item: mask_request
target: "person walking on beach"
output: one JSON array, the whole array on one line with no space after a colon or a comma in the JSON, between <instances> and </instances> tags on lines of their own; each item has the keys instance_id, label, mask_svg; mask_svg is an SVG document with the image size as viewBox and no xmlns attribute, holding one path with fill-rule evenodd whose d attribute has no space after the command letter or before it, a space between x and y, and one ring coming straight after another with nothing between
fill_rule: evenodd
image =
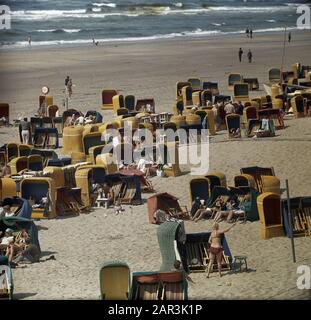
<instances>
[{"instance_id":1,"label":"person walking on beach","mask_svg":"<svg viewBox=\"0 0 311 320\"><path fill-rule=\"evenodd\" d=\"M249 63L253 62L252 61L252 58L253 56L251 51L250 48L247 54Z\"/></svg>"},{"instance_id":2,"label":"person walking on beach","mask_svg":"<svg viewBox=\"0 0 311 320\"><path fill-rule=\"evenodd\" d=\"M72 85L72 80L70 77L67 83L66 90L67 88L67 92L69 99L72 95L72 89L73 83Z\"/></svg>"},{"instance_id":3,"label":"person walking on beach","mask_svg":"<svg viewBox=\"0 0 311 320\"><path fill-rule=\"evenodd\" d=\"M249 37L249 29L247 28L245 32L247 37Z\"/></svg>"},{"instance_id":4,"label":"person walking on beach","mask_svg":"<svg viewBox=\"0 0 311 320\"><path fill-rule=\"evenodd\" d=\"M67 88L67 85L70 79L70 78L68 75L65 79L65 88Z\"/></svg>"},{"instance_id":5,"label":"person walking on beach","mask_svg":"<svg viewBox=\"0 0 311 320\"><path fill-rule=\"evenodd\" d=\"M68 75L65 79L65 91L67 96L70 97L71 97L72 93L72 89L73 83L72 85L72 80Z\"/></svg>"},{"instance_id":6,"label":"person walking on beach","mask_svg":"<svg viewBox=\"0 0 311 320\"><path fill-rule=\"evenodd\" d=\"M242 59L243 52L242 48L239 48L238 54L239 56L239 60L241 63Z\"/></svg>"},{"instance_id":7,"label":"person walking on beach","mask_svg":"<svg viewBox=\"0 0 311 320\"><path fill-rule=\"evenodd\" d=\"M291 41L291 32L289 32L288 37L288 43L292 42Z\"/></svg>"},{"instance_id":8,"label":"person walking on beach","mask_svg":"<svg viewBox=\"0 0 311 320\"><path fill-rule=\"evenodd\" d=\"M219 224L215 222L213 225L211 234L208 242L209 242L210 246L209 251L209 257L210 259L209 264L207 270L207 276L205 277L209 278L209 275L212 269L215 259L216 258L220 278L222 276L221 271L223 252L224 250L222 246L221 242L223 235L236 225L236 223L233 224L228 228L222 231L219 230Z\"/></svg>"},{"instance_id":9,"label":"person walking on beach","mask_svg":"<svg viewBox=\"0 0 311 320\"><path fill-rule=\"evenodd\" d=\"M251 40L253 37L253 32L252 28L249 32Z\"/></svg>"},{"instance_id":10,"label":"person walking on beach","mask_svg":"<svg viewBox=\"0 0 311 320\"><path fill-rule=\"evenodd\" d=\"M31 125L27 118L24 118L20 123L21 134L23 142L23 144L29 144L29 140L30 136Z\"/></svg>"},{"instance_id":11,"label":"person walking on beach","mask_svg":"<svg viewBox=\"0 0 311 320\"><path fill-rule=\"evenodd\" d=\"M31 36L29 36L27 42L28 40L29 47L31 47L31 43L32 41Z\"/></svg>"}]
</instances>

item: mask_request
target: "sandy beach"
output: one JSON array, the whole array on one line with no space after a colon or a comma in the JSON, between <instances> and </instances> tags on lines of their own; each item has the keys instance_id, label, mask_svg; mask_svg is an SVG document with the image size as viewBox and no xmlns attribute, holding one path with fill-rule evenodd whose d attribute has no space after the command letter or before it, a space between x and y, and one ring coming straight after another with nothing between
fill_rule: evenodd
<instances>
[{"instance_id":1,"label":"sandy beach","mask_svg":"<svg viewBox=\"0 0 311 320\"><path fill-rule=\"evenodd\" d=\"M279 33L264 34L254 33L254 39L248 39L243 35L134 43L120 43L81 47L37 48L11 51L1 50L0 101L10 103L10 119L32 115L38 110L38 99L43 85L48 85L55 102L62 110L64 81L67 74L72 77L74 85L70 107L83 111L100 110L101 98L100 93L103 88L115 88L122 94L132 94L139 98L155 97L156 112L171 111L175 96L175 83L193 76L219 82L220 93L231 94L227 86L228 73L238 72L247 77L257 77L261 85L260 90L251 92L251 96L265 95L262 84L268 81L268 68L281 66L283 35ZM156 234L157 226L148 223L146 203L139 206L125 206L125 212L117 216L112 209L96 209L89 214L69 218L37 221L40 243L44 257L54 253L56 259L29 265L25 268L17 268L13 271L16 299L97 299L99 295L99 268L105 261L117 259L128 263L132 272L158 270L162 263ZM310 290L297 290L297 266L304 265L311 267L311 238L295 238L297 262L292 262L290 241L287 237L259 240L259 221L239 224L226 235L229 246L233 255L247 255L250 270L246 273L226 274L220 279L215 272L207 280L204 273L191 274L195 284L189 284L189 299L311 299ZM281 187L285 188L285 179L289 180L290 196L311 196L311 190L311 118L285 120L286 129L277 131L276 137L259 140L242 138L238 141L229 141L226 132L222 131L210 139L210 170L217 170L226 174L228 185L233 185L233 177L239 173L241 167L254 165L273 167L277 176L281 181ZM294 31L292 35L292 42L286 46L285 69L290 70L291 64L298 62L311 66L311 31ZM178 197L182 205L190 207L189 182L193 176L187 174L174 178L151 178L156 192L167 191ZM208 220L196 222L185 222L186 233L210 231L212 222ZM0 144L18 140L18 128L0 128ZM253 50L254 62L249 64L245 56L248 49ZM104 121L113 118L112 111L102 111ZM238 50L241 46L244 51L243 63L238 62ZM221 227L226 227L228 223L222 222ZM145 200L151 194L143 194Z\"/></svg>"}]
</instances>

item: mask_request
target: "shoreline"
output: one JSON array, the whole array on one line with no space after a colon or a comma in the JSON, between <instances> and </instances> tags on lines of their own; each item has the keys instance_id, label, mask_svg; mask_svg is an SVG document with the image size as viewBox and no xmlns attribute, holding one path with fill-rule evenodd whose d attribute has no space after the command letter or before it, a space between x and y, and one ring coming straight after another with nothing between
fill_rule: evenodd
<instances>
[{"instance_id":1,"label":"shoreline","mask_svg":"<svg viewBox=\"0 0 311 320\"><path fill-rule=\"evenodd\" d=\"M236 38L243 36L246 40L247 38L244 31L238 31L213 33L213 31L209 31L212 33L206 35L200 34L183 34L172 36L169 34L165 35L160 35L156 39L157 35L144 37L117 39L94 39L99 42L98 47L108 47L112 45L132 44L155 43L159 42L182 41L200 40L211 39L216 40L232 38L232 37ZM25 46L4 45L0 45L0 52L14 52L45 49L56 49L79 48L94 47L91 39L79 39L77 40L56 40L54 41L67 41L71 43L47 44L31 45L31 48L25 40ZM266 34L275 35L279 35L284 34L284 31L278 30L273 30L265 29L267 30L260 29L259 31L253 30L254 39L256 36L262 36ZM296 27L287 27L287 31L289 30L293 33L305 33L309 32L311 37L311 30L303 30ZM72 43L75 41L80 41L82 42ZM45 41L37 41L41 43ZM159 37L163 36L163 38Z\"/></svg>"}]
</instances>

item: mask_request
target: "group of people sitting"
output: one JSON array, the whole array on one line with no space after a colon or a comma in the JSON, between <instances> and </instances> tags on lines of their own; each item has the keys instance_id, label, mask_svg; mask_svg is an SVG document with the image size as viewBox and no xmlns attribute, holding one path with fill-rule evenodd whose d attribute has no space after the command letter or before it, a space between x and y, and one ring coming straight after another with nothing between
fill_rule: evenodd
<instances>
[{"instance_id":1,"label":"group of people sitting","mask_svg":"<svg viewBox=\"0 0 311 320\"><path fill-rule=\"evenodd\" d=\"M246 211L245 209L246 203L250 201L250 194L246 194L240 202L236 196L227 197L227 199L221 196L217 198L212 207L208 207L205 203L205 201L200 199L199 197L195 198L190 212L191 218L194 222L196 222L204 218L209 218L214 219L214 222L220 222L225 220L229 223L232 223L238 220L246 221Z\"/></svg>"},{"instance_id":2,"label":"group of people sitting","mask_svg":"<svg viewBox=\"0 0 311 320\"><path fill-rule=\"evenodd\" d=\"M123 210L120 199L116 199L116 195L114 191L112 186L107 182L102 183L104 184L98 183L92 183L91 194L90 192L91 198L91 206L94 207L97 201L101 201L105 200L107 204L106 208L113 206L117 215L123 211Z\"/></svg>"},{"instance_id":3,"label":"group of people sitting","mask_svg":"<svg viewBox=\"0 0 311 320\"><path fill-rule=\"evenodd\" d=\"M91 190L91 198L92 206L95 206L96 201L102 199L106 199L107 201L107 205L108 207L114 204L115 200L115 197L113 189L110 185L106 182L102 184L98 183L93 183L91 182L92 185Z\"/></svg>"},{"instance_id":4,"label":"group of people sitting","mask_svg":"<svg viewBox=\"0 0 311 320\"><path fill-rule=\"evenodd\" d=\"M231 114L236 114L242 116L243 116L243 112L244 108L245 107L241 101L235 102L230 101L232 100L229 100L225 101L217 101L219 102L213 104L210 100L206 102L206 107L210 108L213 111L216 124L216 130L219 130L221 125L224 121L225 120L225 116ZM182 115L183 111L183 107L179 108L177 113ZM194 106L193 105L192 110L194 112L199 109L199 106ZM204 127L206 127L206 124L203 120L202 125Z\"/></svg>"},{"instance_id":5,"label":"group of people sitting","mask_svg":"<svg viewBox=\"0 0 311 320\"><path fill-rule=\"evenodd\" d=\"M243 116L243 111L245 106L243 105L241 101L236 102L238 103L233 103L232 101L229 101L225 102L217 102L217 103L213 105L212 110L213 110L216 124L216 130L219 130L221 125L222 124L224 120L226 115L235 114L242 116Z\"/></svg>"},{"instance_id":6,"label":"group of people sitting","mask_svg":"<svg viewBox=\"0 0 311 320\"><path fill-rule=\"evenodd\" d=\"M117 149L122 142L126 144L131 144L133 148L133 157L129 157L134 161L131 163L125 163L125 161L121 159L117 160L118 169L135 169L140 171L144 173L145 177L156 176L158 169L168 168L172 165L168 163L164 164L161 155L155 155L159 158L155 160L154 148L154 144L147 143L145 136L134 136L132 140L126 136L123 137L121 142L120 137L116 136L106 140L111 143L114 149ZM124 149L124 153L126 152Z\"/></svg>"},{"instance_id":7,"label":"group of people sitting","mask_svg":"<svg viewBox=\"0 0 311 320\"><path fill-rule=\"evenodd\" d=\"M67 117L64 123L64 127L75 125L96 124L95 123L96 119L95 116L91 115L87 117L85 117L81 114L74 114L71 116Z\"/></svg>"},{"instance_id":8,"label":"group of people sitting","mask_svg":"<svg viewBox=\"0 0 311 320\"><path fill-rule=\"evenodd\" d=\"M15 231L11 228L7 228L4 232L0 232L0 255L7 256L11 267L16 267L20 263L31 263L38 262L40 258L40 250L37 245L31 243L30 236L24 228L20 231Z\"/></svg>"}]
</instances>

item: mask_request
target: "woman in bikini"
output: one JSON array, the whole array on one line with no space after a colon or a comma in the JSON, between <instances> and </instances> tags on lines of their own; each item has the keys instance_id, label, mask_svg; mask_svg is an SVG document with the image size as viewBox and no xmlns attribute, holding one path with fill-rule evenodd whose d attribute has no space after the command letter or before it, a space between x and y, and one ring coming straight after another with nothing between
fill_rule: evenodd
<instances>
[{"instance_id":1,"label":"woman in bikini","mask_svg":"<svg viewBox=\"0 0 311 320\"><path fill-rule=\"evenodd\" d=\"M216 257L220 278L222 276L221 273L221 267L223 250L224 250L221 244L221 240L224 233L228 232L236 223L233 224L228 228L222 231L219 230L219 226L218 223L214 223L213 225L211 234L209 240L210 247L209 252L209 257L210 259L207 271L207 278L209 278L209 275L213 266Z\"/></svg>"}]
</instances>

